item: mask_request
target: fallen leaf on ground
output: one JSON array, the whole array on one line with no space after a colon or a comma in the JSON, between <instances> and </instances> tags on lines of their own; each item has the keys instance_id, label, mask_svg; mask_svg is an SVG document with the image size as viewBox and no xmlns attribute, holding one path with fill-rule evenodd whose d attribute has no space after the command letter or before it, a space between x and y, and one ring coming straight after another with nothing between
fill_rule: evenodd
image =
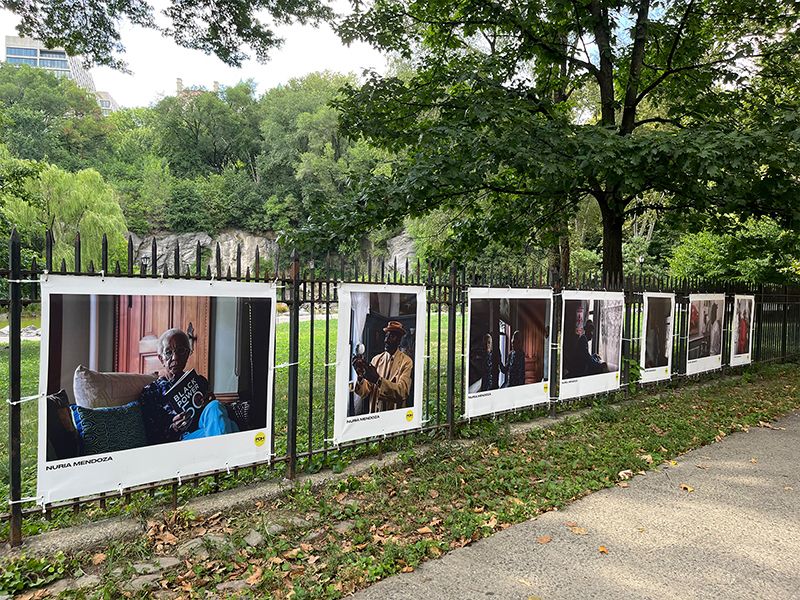
<instances>
[{"instance_id":1,"label":"fallen leaf on ground","mask_svg":"<svg viewBox=\"0 0 800 600\"><path fill-rule=\"evenodd\" d=\"M102 553L97 553L99 554L95 554L92 558L92 564L96 566L102 563L106 560L106 554Z\"/></svg>"},{"instance_id":2,"label":"fallen leaf on ground","mask_svg":"<svg viewBox=\"0 0 800 600\"><path fill-rule=\"evenodd\" d=\"M689 493L694 491L693 487L685 483L681 483L679 488L683 491L689 492Z\"/></svg>"},{"instance_id":3,"label":"fallen leaf on ground","mask_svg":"<svg viewBox=\"0 0 800 600\"><path fill-rule=\"evenodd\" d=\"M429 494L432 499L435 499L439 497L439 495L440 495L438 491L434 489L430 490Z\"/></svg>"},{"instance_id":4,"label":"fallen leaf on ground","mask_svg":"<svg viewBox=\"0 0 800 600\"><path fill-rule=\"evenodd\" d=\"M509 499L513 504L520 505L524 505L524 501L520 500L519 498L513 497Z\"/></svg>"},{"instance_id":5,"label":"fallen leaf on ground","mask_svg":"<svg viewBox=\"0 0 800 600\"><path fill-rule=\"evenodd\" d=\"M652 464L654 462L652 456L649 454L644 454L640 456L641 459L648 464Z\"/></svg>"},{"instance_id":6,"label":"fallen leaf on ground","mask_svg":"<svg viewBox=\"0 0 800 600\"><path fill-rule=\"evenodd\" d=\"M494 528L497 524L497 518L493 515L486 524L487 527Z\"/></svg>"},{"instance_id":7,"label":"fallen leaf on ground","mask_svg":"<svg viewBox=\"0 0 800 600\"><path fill-rule=\"evenodd\" d=\"M674 460L670 460L669 459L668 464L672 466L677 466L678 464L678 462Z\"/></svg>"},{"instance_id":8,"label":"fallen leaf on ground","mask_svg":"<svg viewBox=\"0 0 800 600\"><path fill-rule=\"evenodd\" d=\"M754 457L750 459L750 462L753 464L757 464L758 462L758 460Z\"/></svg>"},{"instance_id":9,"label":"fallen leaf on ground","mask_svg":"<svg viewBox=\"0 0 800 600\"><path fill-rule=\"evenodd\" d=\"M695 466L700 469L708 469L708 466L703 464L696 464Z\"/></svg>"},{"instance_id":10,"label":"fallen leaf on ground","mask_svg":"<svg viewBox=\"0 0 800 600\"><path fill-rule=\"evenodd\" d=\"M402 574L403 573L410 573L414 571L414 567L410 566L406 566L401 569Z\"/></svg>"},{"instance_id":11,"label":"fallen leaf on ground","mask_svg":"<svg viewBox=\"0 0 800 600\"><path fill-rule=\"evenodd\" d=\"M253 573L245 580L248 585L256 585L261 579L263 571L262 567L256 567Z\"/></svg>"},{"instance_id":12,"label":"fallen leaf on ground","mask_svg":"<svg viewBox=\"0 0 800 600\"><path fill-rule=\"evenodd\" d=\"M572 526L574 527L569 527L570 531L575 534L578 535L585 535L589 532L585 528L577 526Z\"/></svg>"},{"instance_id":13,"label":"fallen leaf on ground","mask_svg":"<svg viewBox=\"0 0 800 600\"><path fill-rule=\"evenodd\" d=\"M618 482L616 485L619 487L624 488L628 488L629 486L630 485L626 482Z\"/></svg>"},{"instance_id":14,"label":"fallen leaf on ground","mask_svg":"<svg viewBox=\"0 0 800 600\"><path fill-rule=\"evenodd\" d=\"M553 538L549 535L544 535L539 537L538 537L536 541L540 544L546 544L551 542Z\"/></svg>"},{"instance_id":15,"label":"fallen leaf on ground","mask_svg":"<svg viewBox=\"0 0 800 600\"><path fill-rule=\"evenodd\" d=\"M564 523L564 525L567 527L575 527L577 526L577 522L573 521L569 521Z\"/></svg>"},{"instance_id":16,"label":"fallen leaf on ground","mask_svg":"<svg viewBox=\"0 0 800 600\"><path fill-rule=\"evenodd\" d=\"M608 554L609 552L606 546L600 545L598 549L601 554Z\"/></svg>"},{"instance_id":17,"label":"fallen leaf on ground","mask_svg":"<svg viewBox=\"0 0 800 600\"><path fill-rule=\"evenodd\" d=\"M625 480L629 479L633 477L633 471L629 469L625 469L627 470L623 470L618 473L618 478L621 480Z\"/></svg>"},{"instance_id":18,"label":"fallen leaf on ground","mask_svg":"<svg viewBox=\"0 0 800 600\"><path fill-rule=\"evenodd\" d=\"M289 559L293 559L297 557L300 551L300 548L294 548L294 549L287 551L282 554L283 557Z\"/></svg>"},{"instance_id":19,"label":"fallen leaf on ground","mask_svg":"<svg viewBox=\"0 0 800 600\"><path fill-rule=\"evenodd\" d=\"M417 529L417 533L422 534L432 534L433 532L430 527L426 526Z\"/></svg>"}]
</instances>

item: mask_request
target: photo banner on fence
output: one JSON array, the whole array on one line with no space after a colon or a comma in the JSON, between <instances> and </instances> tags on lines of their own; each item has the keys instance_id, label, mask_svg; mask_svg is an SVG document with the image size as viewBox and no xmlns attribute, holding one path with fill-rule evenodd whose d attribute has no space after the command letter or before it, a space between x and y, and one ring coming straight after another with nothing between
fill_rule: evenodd
<instances>
[{"instance_id":1,"label":"photo banner on fence","mask_svg":"<svg viewBox=\"0 0 800 600\"><path fill-rule=\"evenodd\" d=\"M415 286L341 283L338 288L339 310L334 431L334 442L338 444L346 442L419 428L422 422L425 323L426 311L426 294L424 286Z\"/></svg>"},{"instance_id":2,"label":"photo banner on fence","mask_svg":"<svg viewBox=\"0 0 800 600\"><path fill-rule=\"evenodd\" d=\"M624 292L603 292L567 290L562 292L563 304L562 329L561 376L559 399L566 399L619 389L622 352L622 337L624 314Z\"/></svg>"},{"instance_id":3,"label":"photo banner on fence","mask_svg":"<svg viewBox=\"0 0 800 600\"><path fill-rule=\"evenodd\" d=\"M645 292L643 296L643 313L640 349L640 373L642 382L652 382L669 379L671 375L672 361L672 347L674 331L675 295L670 293Z\"/></svg>"},{"instance_id":4,"label":"photo banner on fence","mask_svg":"<svg viewBox=\"0 0 800 600\"><path fill-rule=\"evenodd\" d=\"M275 313L275 285L262 283L48 275L42 282L42 339L41 344L37 498L46 503L220 470L270 460Z\"/></svg>"},{"instance_id":5,"label":"photo banner on fence","mask_svg":"<svg viewBox=\"0 0 800 600\"><path fill-rule=\"evenodd\" d=\"M734 312L732 326L732 333L729 365L738 366L752 363L752 345L754 322L755 297L751 295L734 295Z\"/></svg>"},{"instance_id":6,"label":"photo banner on fence","mask_svg":"<svg viewBox=\"0 0 800 600\"><path fill-rule=\"evenodd\" d=\"M721 368L722 364L723 326L724 322L725 300L724 294L689 294L689 313L687 355L687 375L695 374Z\"/></svg>"},{"instance_id":7,"label":"photo banner on fence","mask_svg":"<svg viewBox=\"0 0 800 600\"><path fill-rule=\"evenodd\" d=\"M525 289L469 288L469 324L466 345L468 352L465 412L469 418L503 411L529 407L549 401L550 332L552 331L552 290Z\"/></svg>"}]
</instances>

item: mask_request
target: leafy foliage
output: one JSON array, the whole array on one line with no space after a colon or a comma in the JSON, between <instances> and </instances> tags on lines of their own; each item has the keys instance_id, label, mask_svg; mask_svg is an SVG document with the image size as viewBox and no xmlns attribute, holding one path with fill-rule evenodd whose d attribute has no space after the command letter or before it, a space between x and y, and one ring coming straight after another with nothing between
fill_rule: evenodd
<instances>
[{"instance_id":1,"label":"leafy foliage","mask_svg":"<svg viewBox=\"0 0 800 600\"><path fill-rule=\"evenodd\" d=\"M108 241L109 261L117 260L124 262L126 254L126 224L115 192L95 170L83 170L73 174L52 166L46 166L36 178L26 180L27 197L8 198L1 210L8 221L13 222L28 245L41 253L44 248L44 232L48 227L54 235L53 261L58 265L63 258L70 268L74 267L74 241L77 235L81 236L81 254L84 268L92 261L99 270L102 238L106 233Z\"/></svg>"},{"instance_id":2,"label":"leafy foliage","mask_svg":"<svg viewBox=\"0 0 800 600\"><path fill-rule=\"evenodd\" d=\"M18 30L21 35L42 40L50 47L63 46L72 55L82 55L88 63L122 68L126 65L119 55L125 51L120 39L120 25L125 22L159 31L183 47L201 50L207 54L214 54L227 65L238 66L249 56L242 48L250 48L259 60L266 61L269 51L282 42L271 27L295 23L315 23L332 17L332 10L321 0L260 0L245 2L240 0L202 1L173 0L165 5L158 18L154 13L154 6L145 0L124 0L113 2L102 0L88 0L77 5L43 1L2 0L0 6L19 15L22 19ZM267 25L262 18L266 14L270 21Z\"/></svg>"},{"instance_id":3,"label":"leafy foliage","mask_svg":"<svg viewBox=\"0 0 800 600\"><path fill-rule=\"evenodd\" d=\"M769 215L788 223L797 223L798 126L795 91L798 50L798 13L784 3L671 0L651 7L650 1L565 3L557 0L515 5L468 1L383 0L360 6L339 27L344 40L359 39L412 59L416 71L409 77L371 75L363 86L349 86L340 106L345 130L398 154L389 177L376 177L345 214L357 214L360 222L398 222L408 214L419 216L441 207L458 214L461 227L454 228L453 241L465 252L479 253L489 241L551 243L584 196L596 199L603 221L603 266L606 275L623 271L622 234L626 217L646 209L638 203L649 190L663 192L667 199L659 208L701 214L712 206L725 213ZM333 217L332 228L346 233L341 220Z\"/></svg>"},{"instance_id":4,"label":"leafy foliage","mask_svg":"<svg viewBox=\"0 0 800 600\"><path fill-rule=\"evenodd\" d=\"M710 278L727 279L750 283L783 283L800 280L793 266L800 261L800 237L795 232L782 229L774 220L767 218L742 220L732 219L722 233L707 231L685 235L674 249L670 262L670 270L679 277Z\"/></svg>"}]
</instances>

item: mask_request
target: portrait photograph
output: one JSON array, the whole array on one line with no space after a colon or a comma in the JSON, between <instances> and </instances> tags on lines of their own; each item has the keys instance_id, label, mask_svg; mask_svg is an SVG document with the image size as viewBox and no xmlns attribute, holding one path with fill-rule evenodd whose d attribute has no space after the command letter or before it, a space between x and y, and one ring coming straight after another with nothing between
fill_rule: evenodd
<instances>
[{"instance_id":1,"label":"portrait photograph","mask_svg":"<svg viewBox=\"0 0 800 600\"><path fill-rule=\"evenodd\" d=\"M673 331L673 319L675 302L673 294L646 292L643 297L642 337L640 344L640 355L641 381L648 382L669 379L671 374Z\"/></svg>"},{"instance_id":2,"label":"portrait photograph","mask_svg":"<svg viewBox=\"0 0 800 600\"><path fill-rule=\"evenodd\" d=\"M466 414L470 417L529 406L549 401L547 382L549 378L552 292L548 290L469 288L469 323L466 404Z\"/></svg>"},{"instance_id":3,"label":"portrait photograph","mask_svg":"<svg viewBox=\"0 0 800 600\"><path fill-rule=\"evenodd\" d=\"M687 354L687 374L692 374L720 368L722 364L722 356L725 298L723 294L698 294L689 296L689 314Z\"/></svg>"},{"instance_id":4,"label":"portrait photograph","mask_svg":"<svg viewBox=\"0 0 800 600\"><path fill-rule=\"evenodd\" d=\"M129 481L114 481L110 489L187 474L268 457L270 446L254 446L251 432L267 433L270 410L275 298L254 295L272 292L271 286L216 281L213 287L196 281L169 281L127 280L131 293L124 293L125 279L84 278L84 288L75 285L76 278L49 277L43 288L46 292L43 302L42 386L40 460L46 480L71 472L76 476L70 497L87 493L80 483L102 481L102 477L78 475L78 468L85 467L94 474L106 463L116 462L116 478L131 476ZM245 458L224 437L247 438ZM122 463L129 461L137 466L127 472L118 471ZM147 287L157 287L153 293L147 293Z\"/></svg>"},{"instance_id":5,"label":"portrait photograph","mask_svg":"<svg viewBox=\"0 0 800 600\"><path fill-rule=\"evenodd\" d=\"M622 333L624 314L624 294L616 292L596 292L564 291L562 338L561 386L559 396L563 398L574 397L616 389L619 385Z\"/></svg>"},{"instance_id":6,"label":"portrait photograph","mask_svg":"<svg viewBox=\"0 0 800 600\"><path fill-rule=\"evenodd\" d=\"M752 344L754 321L753 317L755 305L755 296L737 295L734 298L734 316L732 324L730 363L731 366L737 366L751 363Z\"/></svg>"},{"instance_id":7,"label":"portrait photograph","mask_svg":"<svg viewBox=\"0 0 800 600\"><path fill-rule=\"evenodd\" d=\"M335 435L367 437L409 427L418 422L419 412L416 407L421 405L421 375L424 371L423 352L425 317L425 289L418 286L387 286L364 284L341 284L339 291L339 334L337 348L337 381Z\"/></svg>"}]
</instances>

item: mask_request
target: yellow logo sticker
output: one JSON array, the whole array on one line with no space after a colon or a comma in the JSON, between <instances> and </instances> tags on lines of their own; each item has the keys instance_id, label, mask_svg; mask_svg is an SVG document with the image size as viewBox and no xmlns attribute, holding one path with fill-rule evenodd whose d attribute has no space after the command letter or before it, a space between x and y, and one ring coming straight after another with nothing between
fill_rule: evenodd
<instances>
[{"instance_id":1,"label":"yellow logo sticker","mask_svg":"<svg viewBox=\"0 0 800 600\"><path fill-rule=\"evenodd\" d=\"M544 392L547 393L549 388L548 389L548 384L544 384L543 389Z\"/></svg>"},{"instance_id":2,"label":"yellow logo sticker","mask_svg":"<svg viewBox=\"0 0 800 600\"><path fill-rule=\"evenodd\" d=\"M408 410L406 414L406 419L409 423L410 422L413 420L413 410Z\"/></svg>"},{"instance_id":3,"label":"yellow logo sticker","mask_svg":"<svg viewBox=\"0 0 800 600\"><path fill-rule=\"evenodd\" d=\"M263 446L266 440L266 436L264 432L259 432L255 435L254 442L257 447Z\"/></svg>"}]
</instances>

